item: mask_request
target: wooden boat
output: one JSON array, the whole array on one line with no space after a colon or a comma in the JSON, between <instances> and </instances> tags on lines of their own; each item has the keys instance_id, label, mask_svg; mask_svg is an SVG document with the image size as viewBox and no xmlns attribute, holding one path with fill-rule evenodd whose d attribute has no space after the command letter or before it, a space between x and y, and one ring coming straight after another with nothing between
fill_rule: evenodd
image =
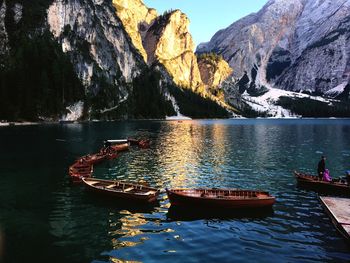
<instances>
[{"instance_id":1,"label":"wooden boat","mask_svg":"<svg viewBox=\"0 0 350 263\"><path fill-rule=\"evenodd\" d=\"M128 137L127 142L131 144L129 145L136 146L134 145L138 146L139 142L139 140L131 138L129 138Z\"/></svg>"},{"instance_id":2,"label":"wooden boat","mask_svg":"<svg viewBox=\"0 0 350 263\"><path fill-rule=\"evenodd\" d=\"M345 194L349 195L350 193L350 188L346 180L342 179L334 179L330 182L328 182L321 180L316 176L311 175L294 171L294 174L298 184L299 185L303 187L315 190L333 193L334 194Z\"/></svg>"},{"instance_id":3,"label":"wooden boat","mask_svg":"<svg viewBox=\"0 0 350 263\"><path fill-rule=\"evenodd\" d=\"M153 188L139 184L136 184L118 181L112 180L106 180L91 178L83 178L82 180L87 188L89 190L95 193L106 196L112 197L118 199L129 201L145 203L150 203L156 201L159 194L159 189Z\"/></svg>"},{"instance_id":4,"label":"wooden boat","mask_svg":"<svg viewBox=\"0 0 350 263\"><path fill-rule=\"evenodd\" d=\"M145 149L150 147L150 140L148 139L142 139L140 140L128 138L127 141L131 144L129 145L138 146L140 148Z\"/></svg>"},{"instance_id":5,"label":"wooden boat","mask_svg":"<svg viewBox=\"0 0 350 263\"><path fill-rule=\"evenodd\" d=\"M269 207L271 208L276 199L267 192L246 190L228 189L167 189L166 191L171 204L171 205L178 206L204 207L212 209L225 209L264 208Z\"/></svg>"},{"instance_id":6,"label":"wooden boat","mask_svg":"<svg viewBox=\"0 0 350 263\"><path fill-rule=\"evenodd\" d=\"M140 140L138 144L139 148L146 149L150 147L150 141L148 140Z\"/></svg>"},{"instance_id":7,"label":"wooden boat","mask_svg":"<svg viewBox=\"0 0 350 263\"><path fill-rule=\"evenodd\" d=\"M118 157L118 153L116 152L111 152L106 155L106 159L111 160L112 160Z\"/></svg>"},{"instance_id":8,"label":"wooden boat","mask_svg":"<svg viewBox=\"0 0 350 263\"><path fill-rule=\"evenodd\" d=\"M110 146L113 150L118 152L127 151L129 149L129 145L128 143L124 143L122 144L118 144Z\"/></svg>"},{"instance_id":9,"label":"wooden boat","mask_svg":"<svg viewBox=\"0 0 350 263\"><path fill-rule=\"evenodd\" d=\"M82 159L86 162L93 165L94 164L100 163L101 162L105 160L106 158L107 160L107 154L101 153L102 152L90 155L83 156L81 159Z\"/></svg>"},{"instance_id":10,"label":"wooden boat","mask_svg":"<svg viewBox=\"0 0 350 263\"><path fill-rule=\"evenodd\" d=\"M81 182L82 178L91 177L91 176L93 172L93 166L89 163L83 160L84 159L79 159L79 160L69 167L69 174L72 181L72 182L77 183Z\"/></svg>"}]
</instances>

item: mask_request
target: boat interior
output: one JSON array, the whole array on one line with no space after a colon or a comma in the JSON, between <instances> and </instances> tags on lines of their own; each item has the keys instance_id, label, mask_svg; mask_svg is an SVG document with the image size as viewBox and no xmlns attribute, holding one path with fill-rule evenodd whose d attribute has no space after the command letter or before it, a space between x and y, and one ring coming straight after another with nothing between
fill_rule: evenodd
<instances>
[{"instance_id":1,"label":"boat interior","mask_svg":"<svg viewBox=\"0 0 350 263\"><path fill-rule=\"evenodd\" d=\"M87 183L92 186L97 188L104 189L117 192L132 193L132 194L147 195L155 194L157 191L141 185L135 185L127 183L117 181L115 182L102 181L94 180L86 180Z\"/></svg>"}]
</instances>

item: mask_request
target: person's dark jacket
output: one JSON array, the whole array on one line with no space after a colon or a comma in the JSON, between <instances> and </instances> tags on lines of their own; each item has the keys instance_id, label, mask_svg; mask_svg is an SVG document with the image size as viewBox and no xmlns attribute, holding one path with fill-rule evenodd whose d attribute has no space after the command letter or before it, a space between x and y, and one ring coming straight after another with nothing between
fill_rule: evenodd
<instances>
[{"instance_id":1,"label":"person's dark jacket","mask_svg":"<svg viewBox=\"0 0 350 263\"><path fill-rule=\"evenodd\" d=\"M318 174L323 173L325 170L325 160L323 159L321 159L318 164Z\"/></svg>"}]
</instances>

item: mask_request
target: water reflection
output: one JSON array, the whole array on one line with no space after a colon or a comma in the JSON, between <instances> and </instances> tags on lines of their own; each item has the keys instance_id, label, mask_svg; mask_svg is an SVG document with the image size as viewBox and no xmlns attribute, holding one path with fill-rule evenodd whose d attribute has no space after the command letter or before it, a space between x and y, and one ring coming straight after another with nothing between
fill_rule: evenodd
<instances>
[{"instance_id":1,"label":"water reflection","mask_svg":"<svg viewBox=\"0 0 350 263\"><path fill-rule=\"evenodd\" d=\"M110 262L140 261L149 262L186 262L190 260L213 262L241 261L282 262L347 262L350 258L349 248L337 233L317 200L317 194L297 188L292 172L295 169L314 172L320 153L328 155L327 164L334 176L349 169L350 143L350 122L341 120L332 121L276 120L230 120L226 121L188 121L180 123L155 121L135 122L119 122L73 125L55 125L8 129L0 129L0 138L7 138L1 141L0 156L2 163L0 167L0 223L6 233L6 254L13 255L15 261L26 261L88 262L92 260ZM138 208L101 199L86 193L83 187L68 184L67 167L76 157L97 150L105 138L122 138L141 135L152 138L153 146L148 150L132 149L115 160L103 163L95 169L95 177L136 181L147 181L150 185L163 189L167 187L208 187L264 189L277 197L273 213L258 215L236 215L224 216L199 214L195 211L173 211L164 192L160 197L159 203L150 208Z\"/></svg>"},{"instance_id":2,"label":"water reflection","mask_svg":"<svg viewBox=\"0 0 350 263\"><path fill-rule=\"evenodd\" d=\"M168 221L192 221L204 219L208 220L209 219L213 219L221 221L228 220L240 219L244 218L255 219L262 219L268 217L273 216L274 212L272 208L270 209L245 209L221 211L213 211L206 209L200 209L196 208L190 209L186 209L178 207L170 206L170 207L166 215Z\"/></svg>"}]
</instances>

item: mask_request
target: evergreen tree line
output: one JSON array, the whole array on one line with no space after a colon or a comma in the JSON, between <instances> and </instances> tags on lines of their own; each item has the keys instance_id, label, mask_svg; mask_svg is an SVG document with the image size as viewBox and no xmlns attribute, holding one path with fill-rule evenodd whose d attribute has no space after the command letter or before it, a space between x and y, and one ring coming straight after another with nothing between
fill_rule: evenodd
<instances>
[{"instance_id":1,"label":"evergreen tree line","mask_svg":"<svg viewBox=\"0 0 350 263\"><path fill-rule=\"evenodd\" d=\"M281 97L278 102L278 105L290 110L294 113L300 115L304 117L350 117L350 103L345 101L339 102L333 102L333 105L328 105L327 103L307 98L297 98Z\"/></svg>"},{"instance_id":2,"label":"evergreen tree line","mask_svg":"<svg viewBox=\"0 0 350 263\"><path fill-rule=\"evenodd\" d=\"M159 81L161 77L160 73L154 70L146 68L142 74L133 80L133 88L132 93L128 102L129 114L132 118L163 118L167 116L175 115L175 112L171 103L171 102L165 99L164 95L159 86Z\"/></svg>"},{"instance_id":3,"label":"evergreen tree line","mask_svg":"<svg viewBox=\"0 0 350 263\"><path fill-rule=\"evenodd\" d=\"M37 120L38 116L42 116L56 118L63 113L66 105L70 103L84 98L84 88L75 73L72 65L67 55L63 53L60 47L53 38L50 32L44 32L44 34L30 37L23 35L17 39L16 48L12 48L8 60L7 67L0 70L0 119L15 120Z\"/></svg>"},{"instance_id":4,"label":"evergreen tree line","mask_svg":"<svg viewBox=\"0 0 350 263\"><path fill-rule=\"evenodd\" d=\"M170 93L174 96L180 109L180 113L186 116L193 118L228 118L229 114L226 110L215 102L208 98L204 98L201 96L188 89L181 89L177 87L171 86L169 88Z\"/></svg>"}]
</instances>

